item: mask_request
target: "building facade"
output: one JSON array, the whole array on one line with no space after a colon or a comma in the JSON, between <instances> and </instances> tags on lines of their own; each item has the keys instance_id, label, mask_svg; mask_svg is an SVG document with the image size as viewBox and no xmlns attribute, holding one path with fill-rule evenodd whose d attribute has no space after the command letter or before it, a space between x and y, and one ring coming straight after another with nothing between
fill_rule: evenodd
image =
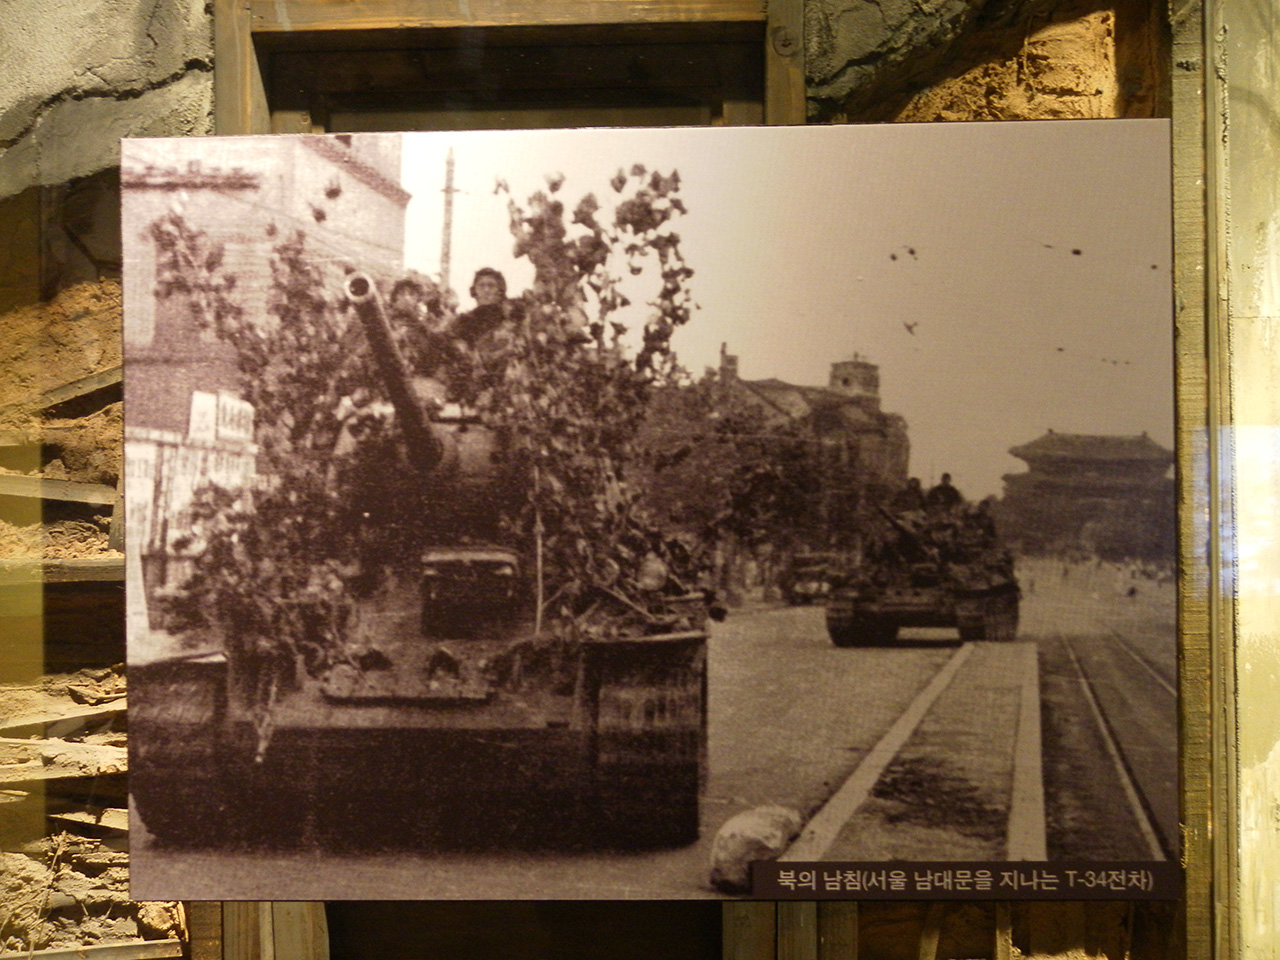
<instances>
[{"instance_id":1,"label":"building facade","mask_svg":"<svg viewBox=\"0 0 1280 960\"><path fill-rule=\"evenodd\" d=\"M207 237L207 247L221 249L220 270L235 280L229 295L250 318L267 324L274 249L303 234L308 259L316 263L339 264L384 275L401 271L409 193L400 186L400 138L396 136L320 136L200 140L137 140L125 145L122 164L125 320L125 348L131 425L186 432L189 418L188 400L193 390L238 390L234 352L209 330L198 330L186 297L157 295L157 246L151 228L173 214Z\"/></svg>"},{"instance_id":2,"label":"building facade","mask_svg":"<svg viewBox=\"0 0 1280 960\"><path fill-rule=\"evenodd\" d=\"M722 344L719 380L730 402L741 403L759 410L768 427L795 426L807 433L823 448L823 465L846 483L853 483L862 489L899 490L907 480L909 444L906 420L902 416L881 410L878 366L855 354L852 359L833 362L826 387L793 385L776 379L746 380L738 376L737 359Z\"/></svg>"},{"instance_id":3,"label":"building facade","mask_svg":"<svg viewBox=\"0 0 1280 960\"><path fill-rule=\"evenodd\" d=\"M1050 430L1035 440L1010 449L1009 453L1027 464L1027 472L1004 475L1004 494L999 507L1000 530L1013 549L1023 553L1081 552L1109 559L1142 559L1156 562L1171 561L1175 554L1176 519L1174 481L1170 475L1175 456L1144 433L1138 436L1090 435L1060 433Z\"/></svg>"},{"instance_id":4,"label":"building facade","mask_svg":"<svg viewBox=\"0 0 1280 960\"><path fill-rule=\"evenodd\" d=\"M779 543L790 541L790 549L842 550L857 549L869 503L886 503L906 484L909 453L908 427L903 416L881 410L878 366L862 357L832 362L826 386L795 385L773 378L746 381L737 374L737 359L722 346L718 383L725 409L752 409L763 429L789 438L779 449L792 451L790 462L794 471L796 444L807 449L802 460L807 477L799 484L809 505L796 511L796 526Z\"/></svg>"}]
</instances>

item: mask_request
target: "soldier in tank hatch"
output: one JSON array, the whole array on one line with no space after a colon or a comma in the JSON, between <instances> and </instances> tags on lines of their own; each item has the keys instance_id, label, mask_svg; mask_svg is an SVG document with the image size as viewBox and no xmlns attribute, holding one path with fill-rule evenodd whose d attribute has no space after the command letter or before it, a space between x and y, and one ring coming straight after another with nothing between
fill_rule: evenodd
<instances>
[{"instance_id":1,"label":"soldier in tank hatch","mask_svg":"<svg viewBox=\"0 0 1280 960\"><path fill-rule=\"evenodd\" d=\"M943 473L938 484L932 487L925 496L925 506L928 511L944 511L954 509L963 503L963 495L952 485L950 473Z\"/></svg>"},{"instance_id":2,"label":"soldier in tank hatch","mask_svg":"<svg viewBox=\"0 0 1280 960\"><path fill-rule=\"evenodd\" d=\"M519 304L507 298L507 283L502 273L492 267L484 267L476 271L469 292L476 302L475 308L459 315L453 325L451 333L454 338L463 342L470 348L474 348L481 339L497 330L506 322L519 319Z\"/></svg>"}]
</instances>

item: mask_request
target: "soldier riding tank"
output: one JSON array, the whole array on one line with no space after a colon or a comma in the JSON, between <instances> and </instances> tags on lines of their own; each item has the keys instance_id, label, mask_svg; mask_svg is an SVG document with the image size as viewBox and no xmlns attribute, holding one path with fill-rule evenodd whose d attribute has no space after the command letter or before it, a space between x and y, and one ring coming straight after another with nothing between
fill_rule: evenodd
<instances>
[{"instance_id":1,"label":"soldier riding tank","mask_svg":"<svg viewBox=\"0 0 1280 960\"><path fill-rule=\"evenodd\" d=\"M549 638L533 601L541 556L496 523L491 505L517 495L524 475L513 466L503 434L462 410L424 403L401 356L371 279L353 274L345 286L393 408L403 463L417 493L389 507L416 533L401 556L370 556L341 592L301 591L288 622L290 657L231 654L234 645L131 667L131 794L146 828L163 843L223 842L236 838L319 845L528 841L529 837L603 845L671 845L692 842L698 836L700 784L706 761L706 607L704 595L663 587L646 604L626 611L606 634ZM342 637L339 655L316 664L307 634L324 627Z\"/></svg>"},{"instance_id":2,"label":"soldier riding tank","mask_svg":"<svg viewBox=\"0 0 1280 960\"><path fill-rule=\"evenodd\" d=\"M874 645L893 641L902 627L955 627L962 640L1010 641L1016 638L1020 592L1010 555L999 542L993 521L984 505L960 504L953 507L892 512L880 508L861 562L833 581L826 608L826 622L830 638L836 646Z\"/></svg>"}]
</instances>

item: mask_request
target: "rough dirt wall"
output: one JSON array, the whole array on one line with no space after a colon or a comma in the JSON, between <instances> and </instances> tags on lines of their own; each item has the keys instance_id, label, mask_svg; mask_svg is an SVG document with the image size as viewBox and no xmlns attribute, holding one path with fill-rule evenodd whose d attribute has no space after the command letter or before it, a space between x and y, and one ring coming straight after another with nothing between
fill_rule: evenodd
<instances>
[{"instance_id":1,"label":"rough dirt wall","mask_svg":"<svg viewBox=\"0 0 1280 960\"><path fill-rule=\"evenodd\" d=\"M3 412L11 418L21 412L24 401L54 387L121 364L121 286L115 279L79 284L61 293L51 301L16 309L0 316L0 368L5 372L0 381L0 410L14 403L15 408ZM13 423L0 422L0 426L13 426Z\"/></svg>"},{"instance_id":2,"label":"rough dirt wall","mask_svg":"<svg viewBox=\"0 0 1280 960\"><path fill-rule=\"evenodd\" d=\"M57 184L117 165L119 138L129 136L177 136L212 132L212 18L205 0L29 0L5 4L0 24L0 50L21 51L21 69L0 69L0 198L14 195L31 186Z\"/></svg>"},{"instance_id":3,"label":"rough dirt wall","mask_svg":"<svg viewBox=\"0 0 1280 960\"><path fill-rule=\"evenodd\" d=\"M839 122L1105 118L1166 116L1164 34L1160 9L1146 0L1124 0L1104 5L1095 0L1048 3L1011 0L984 5L978 0L929 0L915 5L888 0L809 0L806 6L806 64L810 121Z\"/></svg>"}]
</instances>

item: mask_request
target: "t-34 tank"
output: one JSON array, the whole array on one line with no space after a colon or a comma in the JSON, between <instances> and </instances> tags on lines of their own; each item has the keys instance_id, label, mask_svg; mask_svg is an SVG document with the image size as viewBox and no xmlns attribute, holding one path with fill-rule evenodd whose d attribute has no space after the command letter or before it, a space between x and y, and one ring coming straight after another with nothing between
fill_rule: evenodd
<instances>
[{"instance_id":1,"label":"t-34 tank","mask_svg":"<svg viewBox=\"0 0 1280 960\"><path fill-rule=\"evenodd\" d=\"M1020 593L1010 554L1000 545L992 519L983 505L962 504L955 507L891 512L880 508L879 519L858 565L834 579L825 611L829 636L836 646L874 645L893 641L901 627L956 627L962 640L1010 641L1016 638Z\"/></svg>"},{"instance_id":2,"label":"t-34 tank","mask_svg":"<svg viewBox=\"0 0 1280 960\"><path fill-rule=\"evenodd\" d=\"M554 842L595 845L677 845L697 839L700 783L706 756L706 614L703 596L672 593L617 617L616 629L576 636L543 632L535 601L539 559L531 545L508 541L486 506L517 493L519 478L500 434L469 416L420 402L370 280L357 274L347 280L347 297L359 316L388 397L418 495L389 509L410 514L418 544L400 556L367 558L360 573L330 598L300 597L288 647L295 655L258 658L225 642L221 650L131 666L131 792L142 821L162 843L222 842L240 837L275 843L345 844ZM308 624L337 625L341 648L318 663L306 640Z\"/></svg>"}]
</instances>

